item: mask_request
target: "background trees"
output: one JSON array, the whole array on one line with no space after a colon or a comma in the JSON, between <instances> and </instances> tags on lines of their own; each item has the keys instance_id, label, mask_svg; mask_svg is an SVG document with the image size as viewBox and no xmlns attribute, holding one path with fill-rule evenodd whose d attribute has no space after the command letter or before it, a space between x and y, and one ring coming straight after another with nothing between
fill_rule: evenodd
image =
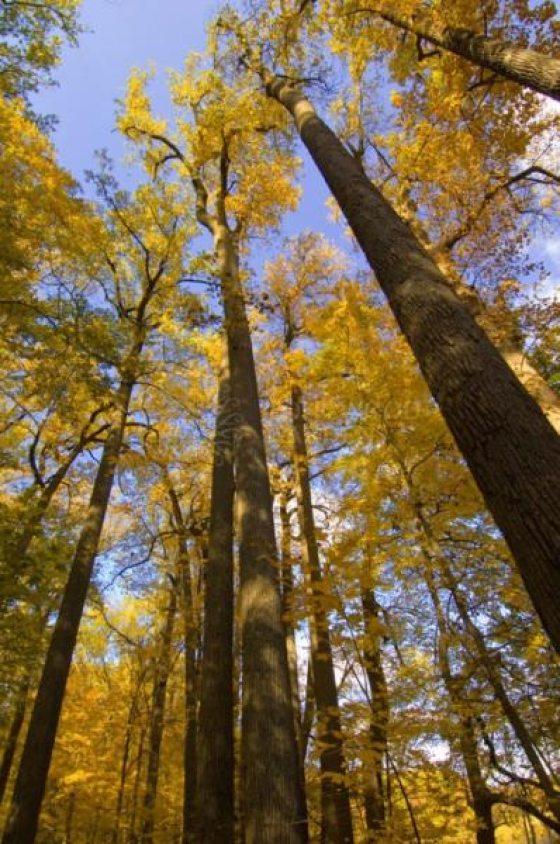
<instances>
[{"instance_id":1,"label":"background trees","mask_svg":"<svg viewBox=\"0 0 560 844\"><path fill-rule=\"evenodd\" d=\"M0 569L1 729L0 789L5 840L86 843L237 841L546 841L560 834L557 659L509 552L378 288L345 239L333 244L291 217L292 239L282 237L284 215L295 210L301 189L295 136L289 116L262 86L292 110L302 136L326 172L460 443L519 556L529 505L556 519L557 498L546 499L545 477L553 477L557 438L498 355L499 350L554 424L557 420L557 304L531 295L542 270L530 244L554 223L558 177L550 137L558 118L533 92L446 49L459 26L495 43L507 40L551 54L556 42L549 3L435 4L421 12L414 2L396 11L331 1L264 5L256 1L223 10L210 29L208 49L171 78L172 114L157 115L149 74L135 70L118 118L138 169L125 174L131 191L120 190L103 156L87 202L29 111L28 100L59 54L55 31L76 34L75 4L5 4L0 165L2 372L0 383ZM531 411L521 437L512 427L514 400L496 400L500 382ZM338 139L314 116L305 85L332 119ZM494 501L513 487L520 465L532 478L499 508ZM553 581L548 578L536 597L557 612ZM545 556L553 547L545 530L533 529L533 541ZM438 29L439 51L427 47L426 26ZM470 366L482 347L492 365ZM525 556L522 567L530 581L535 569Z\"/></svg>"}]
</instances>

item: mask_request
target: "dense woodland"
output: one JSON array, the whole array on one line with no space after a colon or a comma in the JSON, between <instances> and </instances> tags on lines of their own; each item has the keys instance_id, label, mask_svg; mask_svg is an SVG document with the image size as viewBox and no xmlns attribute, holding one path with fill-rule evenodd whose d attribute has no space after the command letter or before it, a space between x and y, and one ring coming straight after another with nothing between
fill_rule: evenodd
<instances>
[{"instance_id":1,"label":"dense woodland","mask_svg":"<svg viewBox=\"0 0 560 844\"><path fill-rule=\"evenodd\" d=\"M131 69L128 91L114 115L135 166L136 186L119 185L119 164L102 155L84 180L57 164L57 131L37 107L37 91L50 84L64 42L80 40L79 0L1 1L0 6L0 476L0 783L2 844L258 844L436 842L543 844L560 840L560 438L560 304L535 243L559 237L560 179L560 31L551 0L249 0L222 7L208 24L206 48L167 77L174 113L160 114L151 102L152 69ZM332 193L331 212L341 231L336 243L307 227L286 238L282 218L299 206L303 168L317 167Z\"/></svg>"}]
</instances>

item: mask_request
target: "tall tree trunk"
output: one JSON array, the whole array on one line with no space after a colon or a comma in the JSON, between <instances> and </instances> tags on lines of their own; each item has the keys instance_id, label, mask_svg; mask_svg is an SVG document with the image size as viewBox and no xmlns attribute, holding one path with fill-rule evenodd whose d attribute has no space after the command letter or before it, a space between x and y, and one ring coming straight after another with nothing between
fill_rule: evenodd
<instances>
[{"instance_id":1,"label":"tall tree trunk","mask_svg":"<svg viewBox=\"0 0 560 844\"><path fill-rule=\"evenodd\" d=\"M195 841L196 817L196 790L198 761L197 752L198 665L197 654L198 634L190 572L190 562L188 553L181 554L181 567L180 574L182 586L182 600L184 631L185 708L184 760L182 844Z\"/></svg>"},{"instance_id":2,"label":"tall tree trunk","mask_svg":"<svg viewBox=\"0 0 560 844\"><path fill-rule=\"evenodd\" d=\"M237 419L234 442L235 479L239 508L240 586L239 607L242 647L242 773L246 844L296 844L307 840L307 824L298 773L299 759L294 727L288 664L279 585L278 566L271 497L251 337L245 310L235 239L225 220L225 212L222 207L219 220L214 226L215 249L222 286L232 392Z\"/></svg>"},{"instance_id":3,"label":"tall tree trunk","mask_svg":"<svg viewBox=\"0 0 560 844\"><path fill-rule=\"evenodd\" d=\"M493 798L481 771L473 719L469 710L469 702L464 697L464 684L458 676L453 675L449 655L448 641L449 635L447 622L441 603L432 569L432 561L426 556L425 576L428 588L436 614L439 635L437 652L440 671L449 700L451 711L457 720L460 751L462 756L472 799L472 806L477 824L477 844L495 844L495 829L492 817Z\"/></svg>"},{"instance_id":4,"label":"tall tree trunk","mask_svg":"<svg viewBox=\"0 0 560 844\"><path fill-rule=\"evenodd\" d=\"M300 758L303 759L303 744L301 706L299 690L297 651L295 632L293 599L294 591L293 562L290 518L288 511L288 492L283 488L278 496L281 533L281 576L283 617L286 634L286 645L288 657L292 703L296 736Z\"/></svg>"},{"instance_id":5,"label":"tall tree trunk","mask_svg":"<svg viewBox=\"0 0 560 844\"><path fill-rule=\"evenodd\" d=\"M148 740L148 757L146 777L146 784L143 803L143 816L141 836L141 844L153 844L153 840L155 821L155 813L160 766L161 748L165 724L165 713L168 681L172 670L173 644L173 636L178 604L178 581L173 577L169 593L169 601L164 625L161 635L161 646L155 670Z\"/></svg>"},{"instance_id":6,"label":"tall tree trunk","mask_svg":"<svg viewBox=\"0 0 560 844\"><path fill-rule=\"evenodd\" d=\"M178 556L177 575L181 584L183 624L185 683L184 691L185 709L183 800L183 814L181 843L186 844L195 840L196 819L197 760L198 701L198 625L191 571L191 564L188 543L189 528L184 519L179 498L166 468L162 466L169 497L171 502L174 521L178 536Z\"/></svg>"},{"instance_id":7,"label":"tall tree trunk","mask_svg":"<svg viewBox=\"0 0 560 844\"><path fill-rule=\"evenodd\" d=\"M3 752L2 759L0 766L0 804L2 803L6 790L17 745L18 740L24 721L31 681L30 675L22 684L18 691L12 718L10 725Z\"/></svg>"},{"instance_id":8,"label":"tall tree trunk","mask_svg":"<svg viewBox=\"0 0 560 844\"><path fill-rule=\"evenodd\" d=\"M387 751L387 731L389 715L389 704L386 680L382 662L379 608L373 590L368 588L364 579L361 588L361 598L365 636L363 652L363 661L369 684L371 717L369 735L369 746L372 756L372 761L367 767L367 780L364 790L364 800L368 841L375 842L382 840L386 830L385 809L385 797L383 783L384 762Z\"/></svg>"},{"instance_id":9,"label":"tall tree trunk","mask_svg":"<svg viewBox=\"0 0 560 844\"><path fill-rule=\"evenodd\" d=\"M374 8L362 8L350 13L364 12L374 14L403 30L407 31L419 38L468 60L477 66L488 69L510 80L556 100L560 100L560 60L554 58L538 51L481 35L467 28L435 26L431 13L418 10L412 15L408 16L395 11L395 3L390 7L383 3Z\"/></svg>"},{"instance_id":10,"label":"tall tree trunk","mask_svg":"<svg viewBox=\"0 0 560 844\"><path fill-rule=\"evenodd\" d=\"M410 187L405 187L401 193L401 199L396 206L404 221L409 224L459 298L488 335L523 386L537 403L556 431L560 434L560 398L548 384L546 380L531 363L524 351L523 337L514 315L503 301L499 309L489 308L480 293L474 288L466 285L454 266L452 258L452 249L474 226L481 212L481 208L471 209L465 221L453 235L444 237L441 243L431 246L428 233L422 223L420 209L410 194ZM482 206L487 202L493 191L489 191L483 199Z\"/></svg>"},{"instance_id":11,"label":"tall tree trunk","mask_svg":"<svg viewBox=\"0 0 560 844\"><path fill-rule=\"evenodd\" d=\"M303 398L300 386L294 383L291 390L291 402L294 449L294 465L298 490L298 510L302 540L303 567L306 580L310 614L311 648L317 716L316 728L321 770L321 841L327 844L344 844L353 842L352 819L342 736L341 721L327 613L324 607L324 588L319 555L312 501L306 438Z\"/></svg>"},{"instance_id":12,"label":"tall tree trunk","mask_svg":"<svg viewBox=\"0 0 560 844\"><path fill-rule=\"evenodd\" d=\"M124 375L116 399L117 414L108 431L98 471L95 479L84 526L80 535L40 680L16 781L8 821L1 844L33 844L35 837L68 676L81 619L120 453L135 376L144 338L144 330L141 328L123 368Z\"/></svg>"},{"instance_id":13,"label":"tall tree trunk","mask_svg":"<svg viewBox=\"0 0 560 844\"><path fill-rule=\"evenodd\" d=\"M233 618L234 614L233 523L234 480L233 473L233 438L236 421L228 375L222 371L220 378L215 435L211 492L211 504L204 600L203 644L202 648L200 701L197 751L198 763L196 812L198 841L202 844L231 844L234 840L234 781L235 775L234 746Z\"/></svg>"},{"instance_id":14,"label":"tall tree trunk","mask_svg":"<svg viewBox=\"0 0 560 844\"><path fill-rule=\"evenodd\" d=\"M555 647L560 650L560 467L560 438L457 296L411 231L362 171L359 164L318 116L304 94L281 78L269 82L267 91L293 114L299 133L335 197L377 277L400 326L412 348L429 385L485 499L514 556L531 599Z\"/></svg>"},{"instance_id":15,"label":"tall tree trunk","mask_svg":"<svg viewBox=\"0 0 560 844\"><path fill-rule=\"evenodd\" d=\"M127 776L128 774L130 751L133 735L134 725L138 715L138 699L141 691L146 669L142 669L138 675L128 713L123 749L115 815L115 821L113 833L113 844L118 844L120 836L120 829L123 810Z\"/></svg>"},{"instance_id":16,"label":"tall tree trunk","mask_svg":"<svg viewBox=\"0 0 560 844\"><path fill-rule=\"evenodd\" d=\"M141 727L138 745L138 751L136 763L136 768L132 798L129 832L128 840L128 844L137 844L138 840L138 836L136 830L140 791L140 785L142 774L142 770L144 755L144 751L146 736L146 727Z\"/></svg>"}]
</instances>

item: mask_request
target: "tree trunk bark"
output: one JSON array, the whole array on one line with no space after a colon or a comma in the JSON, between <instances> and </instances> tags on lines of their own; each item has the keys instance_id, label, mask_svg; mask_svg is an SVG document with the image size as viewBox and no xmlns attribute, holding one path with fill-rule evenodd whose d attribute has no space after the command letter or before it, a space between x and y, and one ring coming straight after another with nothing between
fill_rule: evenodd
<instances>
[{"instance_id":1,"label":"tree trunk bark","mask_svg":"<svg viewBox=\"0 0 560 844\"><path fill-rule=\"evenodd\" d=\"M18 692L15 704L14 711L8 734L4 748L0 768L0 804L2 803L6 790L17 745L18 740L24 720L27 704L30 685L31 682L30 677L23 682Z\"/></svg>"},{"instance_id":2,"label":"tree trunk bark","mask_svg":"<svg viewBox=\"0 0 560 844\"><path fill-rule=\"evenodd\" d=\"M185 711L184 750L183 813L181 844L187 844L195 840L196 822L196 790L197 778L198 684L199 677L198 664L198 636L199 632L191 572L191 564L188 543L189 531L184 519L179 498L166 468L162 466L169 497L171 502L174 522L178 537L178 554L177 575L181 585L183 622L185 685L184 689Z\"/></svg>"},{"instance_id":3,"label":"tree trunk bark","mask_svg":"<svg viewBox=\"0 0 560 844\"><path fill-rule=\"evenodd\" d=\"M8 821L1 844L33 844L37 831L39 816L65 691L75 645L120 453L136 369L143 344L143 331L135 341L124 368L125 373L117 395L117 417L110 426L92 492L85 523L80 535L41 677L16 780Z\"/></svg>"},{"instance_id":4,"label":"tree trunk bark","mask_svg":"<svg viewBox=\"0 0 560 844\"><path fill-rule=\"evenodd\" d=\"M367 10L399 28L463 58L478 66L492 71L505 78L556 100L560 100L560 60L537 51L499 40L486 37L467 28L449 27L435 27L429 13L419 11L410 16L400 14L382 5L376 9Z\"/></svg>"},{"instance_id":5,"label":"tree trunk bark","mask_svg":"<svg viewBox=\"0 0 560 844\"><path fill-rule=\"evenodd\" d=\"M430 557L424 554L426 560L425 577L435 611L439 634L437 654L440 671L449 700L451 711L457 719L460 751L462 755L472 799L472 805L477 825L477 844L495 844L495 829L492 817L492 796L482 775L479 758L476 737L469 709L468 701L464 697L464 688L459 678L453 675L449 658L448 643L448 627L431 567L432 563Z\"/></svg>"},{"instance_id":6,"label":"tree trunk bark","mask_svg":"<svg viewBox=\"0 0 560 844\"><path fill-rule=\"evenodd\" d=\"M321 121L304 95L284 80L273 79L266 90L292 113L301 136L342 210L377 277L398 322L412 348L432 392L499 528L504 534L533 603L556 649L560 649L560 438L457 296L411 231L371 182L331 130Z\"/></svg>"},{"instance_id":7,"label":"tree trunk bark","mask_svg":"<svg viewBox=\"0 0 560 844\"><path fill-rule=\"evenodd\" d=\"M361 589L361 600L364 623L365 641L363 652L363 659L370 689L370 702L371 716L369 736L370 740L369 748L372 753L372 762L367 767L367 780L364 790L364 800L368 841L375 842L382 840L386 830L385 807L385 799L383 783L384 760L387 752L387 731L389 716L389 707L387 687L382 660L379 626L379 608L373 591L362 584Z\"/></svg>"},{"instance_id":8,"label":"tree trunk bark","mask_svg":"<svg viewBox=\"0 0 560 844\"><path fill-rule=\"evenodd\" d=\"M204 619L201 667L201 685L197 751L198 765L196 811L199 844L234 844L234 786L235 772L234 749L233 626L234 609L233 524L234 480L233 473L233 438L236 421L232 403L229 375L222 371L220 378L214 448L211 494L211 505L204 603Z\"/></svg>"},{"instance_id":9,"label":"tree trunk bark","mask_svg":"<svg viewBox=\"0 0 560 844\"><path fill-rule=\"evenodd\" d=\"M283 619L286 632L286 645L288 657L292 703L296 736L300 758L302 760L303 753L301 704L299 690L297 651L295 634L293 598L294 588L291 528L288 510L288 494L283 488L279 495L279 511L281 531L281 574Z\"/></svg>"},{"instance_id":10,"label":"tree trunk bark","mask_svg":"<svg viewBox=\"0 0 560 844\"><path fill-rule=\"evenodd\" d=\"M234 455L239 514L240 582L239 608L242 643L243 680L242 685L242 773L246 844L299 844L307 839L307 824L298 773L299 761L294 727L288 664L279 585L278 566L271 497L252 344L245 309L234 236L225 222L222 212L222 220L214 225L215 250L221 278L232 392L236 417Z\"/></svg>"},{"instance_id":11,"label":"tree trunk bark","mask_svg":"<svg viewBox=\"0 0 560 844\"><path fill-rule=\"evenodd\" d=\"M294 446L294 466L298 490L298 510L302 540L303 567L306 581L310 616L311 648L317 716L316 728L321 770L321 841L325 844L353 844L352 819L342 736L341 721L327 613L324 607L324 591L313 511L306 439L303 398L300 386L294 383L291 392L292 425Z\"/></svg>"},{"instance_id":12,"label":"tree trunk bark","mask_svg":"<svg viewBox=\"0 0 560 844\"><path fill-rule=\"evenodd\" d=\"M115 815L115 824L112 837L113 844L118 844L120 835L120 827L125 791L131 741L134 717L135 701L133 701L130 707L127 721L120 772Z\"/></svg>"},{"instance_id":13,"label":"tree trunk bark","mask_svg":"<svg viewBox=\"0 0 560 844\"><path fill-rule=\"evenodd\" d=\"M198 667L197 652L198 634L190 572L190 562L188 553L182 553L180 574L182 585L182 599L184 626L185 667L185 724L184 747L183 819L182 830L182 844L188 844L195 841L196 817L196 790L198 761L197 752L197 743Z\"/></svg>"},{"instance_id":14,"label":"tree trunk bark","mask_svg":"<svg viewBox=\"0 0 560 844\"><path fill-rule=\"evenodd\" d=\"M141 844L153 844L154 837L155 816L160 764L161 748L165 724L165 713L168 681L172 668L172 655L173 637L178 601L178 582L173 578L169 592L169 602L164 625L161 635L161 647L155 671L150 722L148 740L148 758L145 790L143 804L143 816L141 836Z\"/></svg>"}]
</instances>

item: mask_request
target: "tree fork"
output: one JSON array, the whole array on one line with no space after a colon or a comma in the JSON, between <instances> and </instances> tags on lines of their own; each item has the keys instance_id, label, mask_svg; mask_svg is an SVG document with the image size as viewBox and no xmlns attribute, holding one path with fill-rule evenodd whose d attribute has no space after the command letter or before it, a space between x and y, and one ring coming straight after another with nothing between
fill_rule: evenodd
<instances>
[{"instance_id":1,"label":"tree fork","mask_svg":"<svg viewBox=\"0 0 560 844\"><path fill-rule=\"evenodd\" d=\"M376 187L368 179L357 162L318 115L302 92L282 79L274 78L267 84L267 92L293 115L299 134L331 190L388 299L391 308L418 361L427 382L489 508L506 539L532 601L555 647L560 651L560 438L469 312L461 302L426 251Z\"/></svg>"}]
</instances>

